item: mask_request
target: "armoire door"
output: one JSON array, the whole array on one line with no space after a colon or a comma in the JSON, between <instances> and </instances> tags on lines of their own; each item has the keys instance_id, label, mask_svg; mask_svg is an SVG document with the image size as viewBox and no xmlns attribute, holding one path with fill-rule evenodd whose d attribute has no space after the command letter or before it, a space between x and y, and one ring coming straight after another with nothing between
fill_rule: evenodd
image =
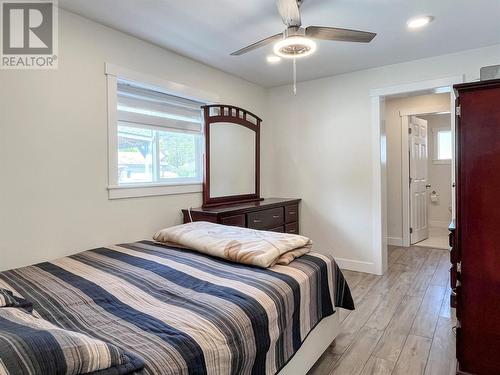
<instances>
[{"instance_id":1,"label":"armoire door","mask_svg":"<svg viewBox=\"0 0 500 375\"><path fill-rule=\"evenodd\" d=\"M460 284L457 295L457 317L459 321L457 332L457 356L461 372L482 375L500 375L500 80L496 85L488 82L462 85L458 86L460 113L457 124L457 227L459 254Z\"/></svg>"}]
</instances>

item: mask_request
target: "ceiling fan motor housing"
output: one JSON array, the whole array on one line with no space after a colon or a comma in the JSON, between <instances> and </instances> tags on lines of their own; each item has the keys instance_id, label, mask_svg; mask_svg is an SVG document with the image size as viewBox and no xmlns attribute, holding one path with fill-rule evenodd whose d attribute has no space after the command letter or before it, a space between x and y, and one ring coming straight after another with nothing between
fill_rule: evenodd
<instances>
[{"instance_id":1,"label":"ceiling fan motor housing","mask_svg":"<svg viewBox=\"0 0 500 375\"><path fill-rule=\"evenodd\" d=\"M286 38L294 36L300 36L305 37L305 28L302 27L292 26L290 27L289 27L283 32L284 38Z\"/></svg>"}]
</instances>

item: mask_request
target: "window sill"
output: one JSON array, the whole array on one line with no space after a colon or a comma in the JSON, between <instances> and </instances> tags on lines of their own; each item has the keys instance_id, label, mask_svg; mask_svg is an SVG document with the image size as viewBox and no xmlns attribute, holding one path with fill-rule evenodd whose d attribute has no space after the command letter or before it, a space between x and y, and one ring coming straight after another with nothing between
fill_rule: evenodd
<instances>
[{"instance_id":1,"label":"window sill","mask_svg":"<svg viewBox=\"0 0 500 375\"><path fill-rule=\"evenodd\" d=\"M451 159L447 159L443 160L434 159L433 161L432 159L432 164L439 165L450 165L451 163Z\"/></svg>"},{"instance_id":2,"label":"window sill","mask_svg":"<svg viewBox=\"0 0 500 375\"><path fill-rule=\"evenodd\" d=\"M108 198L111 200L116 199L120 199L142 197L183 194L196 193L202 192L202 183L180 183L178 184L143 184L108 186Z\"/></svg>"}]
</instances>

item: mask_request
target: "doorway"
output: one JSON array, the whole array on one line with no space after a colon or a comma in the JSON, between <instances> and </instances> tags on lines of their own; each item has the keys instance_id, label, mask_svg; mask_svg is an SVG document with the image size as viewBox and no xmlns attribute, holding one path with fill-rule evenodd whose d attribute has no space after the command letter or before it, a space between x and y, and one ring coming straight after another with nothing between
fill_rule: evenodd
<instances>
[{"instance_id":1,"label":"doorway","mask_svg":"<svg viewBox=\"0 0 500 375\"><path fill-rule=\"evenodd\" d=\"M385 116L386 102L390 98L439 93L449 93L448 111L454 114L455 110L455 95L453 91L453 85L464 82L464 75L459 75L425 81L415 82L374 89L370 91L372 110L372 171L373 175L372 194L372 235L374 267L374 273L384 274L387 269L388 260L387 251L387 245L391 243L391 239L388 235L388 207L391 202L401 200L396 197L391 196L388 192L387 166L389 165L387 150L388 139L386 131L387 120ZM454 138L455 124L455 117L451 115L451 125L452 139ZM452 217L454 217L454 203L452 199ZM454 169L452 163L452 182L454 179Z\"/></svg>"},{"instance_id":2,"label":"doorway","mask_svg":"<svg viewBox=\"0 0 500 375\"><path fill-rule=\"evenodd\" d=\"M451 220L451 186L452 182L451 169L451 149L445 156L450 157L447 168L440 168L436 173L434 163L437 158L433 150L433 135L435 130L444 128L451 132L450 92L440 93L409 93L403 96L388 97L385 102L387 169L386 173L387 187L387 241L389 245L409 247L415 245L428 245L427 240L443 233L435 228L438 220L440 229L444 231ZM432 242L429 246L445 248L446 244ZM442 212L441 207L445 207L445 215L435 216ZM445 144L439 132L442 146ZM451 135L448 144L451 148ZM436 210L438 205L441 210Z\"/></svg>"},{"instance_id":3,"label":"doorway","mask_svg":"<svg viewBox=\"0 0 500 375\"><path fill-rule=\"evenodd\" d=\"M451 115L445 104L442 109L438 103L434 108L417 108L412 111L401 112L402 136L402 178L401 185L405 190L402 195L403 203L402 215L407 217L403 219L403 235L403 247L412 245L444 249L448 249L448 226L452 218L452 167L453 161ZM426 98L438 102L443 98L431 97ZM403 156L408 155L408 160Z\"/></svg>"}]
</instances>

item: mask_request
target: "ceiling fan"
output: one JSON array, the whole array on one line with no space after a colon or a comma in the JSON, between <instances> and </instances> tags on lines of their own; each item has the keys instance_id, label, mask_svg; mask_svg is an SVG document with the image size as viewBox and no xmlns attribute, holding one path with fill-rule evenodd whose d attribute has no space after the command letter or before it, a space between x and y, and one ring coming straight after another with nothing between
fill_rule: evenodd
<instances>
[{"instance_id":1,"label":"ceiling fan","mask_svg":"<svg viewBox=\"0 0 500 375\"><path fill-rule=\"evenodd\" d=\"M316 50L316 44L313 39L324 40L369 43L376 35L376 33L354 30L330 27L310 26L303 28L301 23L300 8L304 0L276 0L278 11L282 18L283 22L287 27L284 32L271 36L250 45L232 53L233 56L239 56L274 42L274 53L280 57L293 59L310 55Z\"/></svg>"}]
</instances>

